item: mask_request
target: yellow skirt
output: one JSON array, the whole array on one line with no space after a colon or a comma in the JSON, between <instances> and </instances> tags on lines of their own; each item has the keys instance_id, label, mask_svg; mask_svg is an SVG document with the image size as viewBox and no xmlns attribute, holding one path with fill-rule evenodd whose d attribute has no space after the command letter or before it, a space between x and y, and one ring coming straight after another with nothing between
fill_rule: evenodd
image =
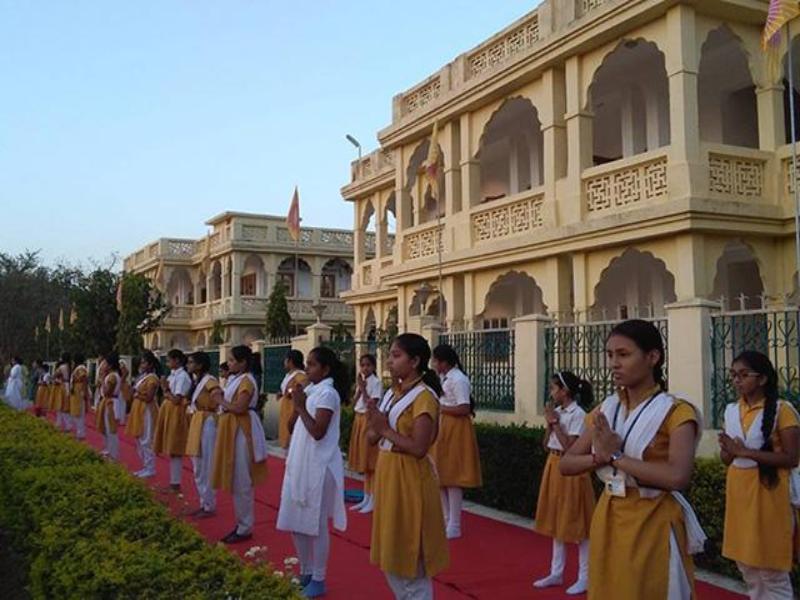
<instances>
[{"instance_id":1,"label":"yellow skirt","mask_svg":"<svg viewBox=\"0 0 800 600\"><path fill-rule=\"evenodd\" d=\"M263 482L267 475L267 461L255 463L252 442L252 430L249 414L238 415L231 413L224 413L218 418L217 434L214 451L211 483L213 488L233 492L233 478L235 463L235 452L237 432L240 428L245 436L249 450L251 482L253 486Z\"/></svg>"},{"instance_id":2,"label":"yellow skirt","mask_svg":"<svg viewBox=\"0 0 800 600\"><path fill-rule=\"evenodd\" d=\"M82 410L82 406L85 402L85 389L81 387L77 387L70 393L69 402L69 414L74 417L80 417Z\"/></svg>"},{"instance_id":3,"label":"yellow skirt","mask_svg":"<svg viewBox=\"0 0 800 600\"><path fill-rule=\"evenodd\" d=\"M63 386L59 385L53 385L49 391L50 406L50 410L54 411L59 412L63 411L62 405L63 405L65 397Z\"/></svg>"},{"instance_id":4,"label":"yellow skirt","mask_svg":"<svg viewBox=\"0 0 800 600\"><path fill-rule=\"evenodd\" d=\"M374 486L375 506L372 529L370 560L385 572L404 578L416 578L421 551L424 562L426 576L432 577L448 567L449 555L438 482L429 458L417 459L410 455L380 450L377 462Z\"/></svg>"},{"instance_id":5,"label":"yellow skirt","mask_svg":"<svg viewBox=\"0 0 800 600\"><path fill-rule=\"evenodd\" d=\"M793 511L790 501L788 470L778 469L779 478L777 486L770 490L760 483L758 468L746 469L730 466L727 471L726 488L726 506L722 555L732 560L741 562L751 567L787 572L792 569L795 525Z\"/></svg>"},{"instance_id":6,"label":"yellow skirt","mask_svg":"<svg viewBox=\"0 0 800 600\"><path fill-rule=\"evenodd\" d=\"M96 425L98 433L103 434L111 433L112 434L117 433L117 422L114 413L114 402L113 398L102 398L97 408L96 415ZM109 414L108 422L109 426L109 431L106 430L106 424L105 415L107 410Z\"/></svg>"},{"instance_id":7,"label":"yellow skirt","mask_svg":"<svg viewBox=\"0 0 800 600\"><path fill-rule=\"evenodd\" d=\"M572 477L561 475L559 469L560 457L550 452L543 473L539 493L535 518L535 531L563 542L577 543L588 538L595 504L595 499L589 474Z\"/></svg>"},{"instance_id":8,"label":"yellow skirt","mask_svg":"<svg viewBox=\"0 0 800 600\"><path fill-rule=\"evenodd\" d=\"M431 455L435 463L441 487L456 487L467 488L480 487L482 483L482 477L478 445L471 416L457 416L442 414L437 439L431 450Z\"/></svg>"},{"instance_id":9,"label":"yellow skirt","mask_svg":"<svg viewBox=\"0 0 800 600\"><path fill-rule=\"evenodd\" d=\"M674 532L692 593L695 599L693 562L687 550L687 535L682 509L676 500L668 493L653 499L640 498L638 490L628 488L626 498L613 497L604 492L599 499L593 517L590 532L589 588L588 593L589 600L623 600L666 599L669 589L670 532Z\"/></svg>"},{"instance_id":10,"label":"yellow skirt","mask_svg":"<svg viewBox=\"0 0 800 600\"><path fill-rule=\"evenodd\" d=\"M194 412L191 418L188 433L185 454L188 456L201 456L202 434L205 422L209 418L216 419L215 413L209 411L201 411Z\"/></svg>"},{"instance_id":11,"label":"yellow skirt","mask_svg":"<svg viewBox=\"0 0 800 600\"><path fill-rule=\"evenodd\" d=\"M155 431L157 421L156 406L155 402L143 402L139 398L135 398L132 404L126 427L126 434L132 437L137 438L143 436L145 432L145 423L148 418L151 422L151 431Z\"/></svg>"},{"instance_id":12,"label":"yellow skirt","mask_svg":"<svg viewBox=\"0 0 800 600\"><path fill-rule=\"evenodd\" d=\"M153 449L156 454L168 454L172 456L183 456L185 452L188 428L184 405L165 400L159 410L155 431Z\"/></svg>"},{"instance_id":13,"label":"yellow skirt","mask_svg":"<svg viewBox=\"0 0 800 600\"><path fill-rule=\"evenodd\" d=\"M42 409L47 410L50 406L49 391L48 386L43 384L39 384L36 391L35 402L36 407Z\"/></svg>"},{"instance_id":14,"label":"yellow skirt","mask_svg":"<svg viewBox=\"0 0 800 600\"><path fill-rule=\"evenodd\" d=\"M293 402L289 396L280 397L279 404L279 424L278 439L280 447L287 449L289 446L291 434L290 435L288 423L294 411Z\"/></svg>"},{"instance_id":15,"label":"yellow skirt","mask_svg":"<svg viewBox=\"0 0 800 600\"><path fill-rule=\"evenodd\" d=\"M374 473L379 451L377 445L370 445L367 441L367 421L365 413L355 413L350 439L348 451L348 464L351 469L359 473Z\"/></svg>"}]
</instances>

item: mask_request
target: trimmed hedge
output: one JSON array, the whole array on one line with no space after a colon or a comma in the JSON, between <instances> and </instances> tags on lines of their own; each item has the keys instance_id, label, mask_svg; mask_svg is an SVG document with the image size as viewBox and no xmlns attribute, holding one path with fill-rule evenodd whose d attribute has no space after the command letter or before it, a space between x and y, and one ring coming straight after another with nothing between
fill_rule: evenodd
<instances>
[{"instance_id":1,"label":"trimmed hedge","mask_svg":"<svg viewBox=\"0 0 800 600\"><path fill-rule=\"evenodd\" d=\"M27 589L33 598L210 598L287 599L298 597L289 582L274 576L265 569L248 566L222 546L211 546L191 527L178 520L153 499L150 491L120 467L106 463L84 445L67 438L39 419L2 407L0 411L0 528L24 570Z\"/></svg>"}]
</instances>

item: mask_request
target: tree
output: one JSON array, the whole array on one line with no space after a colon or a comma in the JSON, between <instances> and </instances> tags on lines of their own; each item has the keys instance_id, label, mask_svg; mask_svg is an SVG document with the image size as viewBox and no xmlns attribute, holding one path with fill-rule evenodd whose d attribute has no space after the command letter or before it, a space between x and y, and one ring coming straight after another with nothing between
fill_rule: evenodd
<instances>
[{"instance_id":1,"label":"tree","mask_svg":"<svg viewBox=\"0 0 800 600\"><path fill-rule=\"evenodd\" d=\"M141 274L127 273L122 276L121 305L117 330L117 350L122 354L138 355L144 350L143 335L157 328L171 308L164 300L162 293L154 286L150 279Z\"/></svg>"},{"instance_id":2,"label":"tree","mask_svg":"<svg viewBox=\"0 0 800 600\"><path fill-rule=\"evenodd\" d=\"M210 337L209 343L213 345L218 345L224 343L224 331L222 321L216 319L213 323L211 336Z\"/></svg>"},{"instance_id":3,"label":"tree","mask_svg":"<svg viewBox=\"0 0 800 600\"><path fill-rule=\"evenodd\" d=\"M116 291L120 278L110 268L98 268L82 277L77 288L73 289L71 297L76 320L67 330L68 337L66 346L73 353L80 352L87 356L99 356L112 351L116 343L119 314L116 304Z\"/></svg>"},{"instance_id":4,"label":"tree","mask_svg":"<svg viewBox=\"0 0 800 600\"><path fill-rule=\"evenodd\" d=\"M285 283L281 281L277 281L269 297L266 318L266 334L267 338L281 338L291 335L292 323L288 308L288 304L286 298L287 289Z\"/></svg>"}]
</instances>

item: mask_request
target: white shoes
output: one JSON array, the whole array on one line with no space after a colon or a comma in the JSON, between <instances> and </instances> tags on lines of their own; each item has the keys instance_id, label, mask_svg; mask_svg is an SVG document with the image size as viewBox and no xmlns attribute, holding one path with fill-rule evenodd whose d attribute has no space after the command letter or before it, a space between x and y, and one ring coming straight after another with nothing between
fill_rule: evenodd
<instances>
[{"instance_id":1,"label":"white shoes","mask_svg":"<svg viewBox=\"0 0 800 600\"><path fill-rule=\"evenodd\" d=\"M573 585L566 590L566 595L577 595L582 594L586 592L588 588L588 580L579 578Z\"/></svg>"},{"instance_id":2,"label":"white shoes","mask_svg":"<svg viewBox=\"0 0 800 600\"><path fill-rule=\"evenodd\" d=\"M447 526L446 531L446 538L449 540L456 539L460 538L462 534L461 531L461 527Z\"/></svg>"},{"instance_id":3,"label":"white shoes","mask_svg":"<svg viewBox=\"0 0 800 600\"><path fill-rule=\"evenodd\" d=\"M546 577L542 579L538 580L533 583L533 587L540 589L556 586L562 585L564 576L560 575L551 574Z\"/></svg>"},{"instance_id":4,"label":"white shoes","mask_svg":"<svg viewBox=\"0 0 800 600\"><path fill-rule=\"evenodd\" d=\"M349 508L350 511L359 511L367 504L370 499L370 495L368 494L364 494L362 501L354 505Z\"/></svg>"},{"instance_id":5,"label":"white shoes","mask_svg":"<svg viewBox=\"0 0 800 600\"><path fill-rule=\"evenodd\" d=\"M135 476L139 478L150 478L154 476L155 476L155 472L151 471L142 470L135 473Z\"/></svg>"},{"instance_id":6,"label":"white shoes","mask_svg":"<svg viewBox=\"0 0 800 600\"><path fill-rule=\"evenodd\" d=\"M374 500L372 495L368 495L365 503L360 507L359 512L363 514L368 514L374 511Z\"/></svg>"}]
</instances>

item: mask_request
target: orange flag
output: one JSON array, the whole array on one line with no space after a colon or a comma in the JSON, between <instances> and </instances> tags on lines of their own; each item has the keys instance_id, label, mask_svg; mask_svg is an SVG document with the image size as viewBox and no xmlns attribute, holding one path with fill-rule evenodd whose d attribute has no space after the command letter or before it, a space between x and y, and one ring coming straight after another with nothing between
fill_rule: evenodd
<instances>
[{"instance_id":1,"label":"orange flag","mask_svg":"<svg viewBox=\"0 0 800 600\"><path fill-rule=\"evenodd\" d=\"M286 222L288 229L290 235L295 242L299 241L300 237L300 224L301 220L300 216L299 195L298 189L296 185L292 198L289 211Z\"/></svg>"},{"instance_id":2,"label":"orange flag","mask_svg":"<svg viewBox=\"0 0 800 600\"><path fill-rule=\"evenodd\" d=\"M767 50L770 45L777 45L780 41L779 33L781 28L791 20L800 15L800 8L797 0L770 0L767 18L762 35L762 49Z\"/></svg>"},{"instance_id":3,"label":"orange flag","mask_svg":"<svg viewBox=\"0 0 800 600\"><path fill-rule=\"evenodd\" d=\"M51 331L51 321L49 313L47 316L46 322L44 327L45 331L47 331L49 334Z\"/></svg>"},{"instance_id":4,"label":"orange flag","mask_svg":"<svg viewBox=\"0 0 800 600\"><path fill-rule=\"evenodd\" d=\"M70 317L69 321L70 325L74 325L78 318L78 316L75 308L73 304L71 310Z\"/></svg>"},{"instance_id":5,"label":"orange flag","mask_svg":"<svg viewBox=\"0 0 800 600\"><path fill-rule=\"evenodd\" d=\"M64 312L62 307L59 312L59 314L58 327L60 331L63 331L64 327Z\"/></svg>"},{"instance_id":6,"label":"orange flag","mask_svg":"<svg viewBox=\"0 0 800 600\"><path fill-rule=\"evenodd\" d=\"M122 307L122 287L123 283L124 275L119 279L116 295L116 306L118 311L121 311Z\"/></svg>"}]
</instances>

